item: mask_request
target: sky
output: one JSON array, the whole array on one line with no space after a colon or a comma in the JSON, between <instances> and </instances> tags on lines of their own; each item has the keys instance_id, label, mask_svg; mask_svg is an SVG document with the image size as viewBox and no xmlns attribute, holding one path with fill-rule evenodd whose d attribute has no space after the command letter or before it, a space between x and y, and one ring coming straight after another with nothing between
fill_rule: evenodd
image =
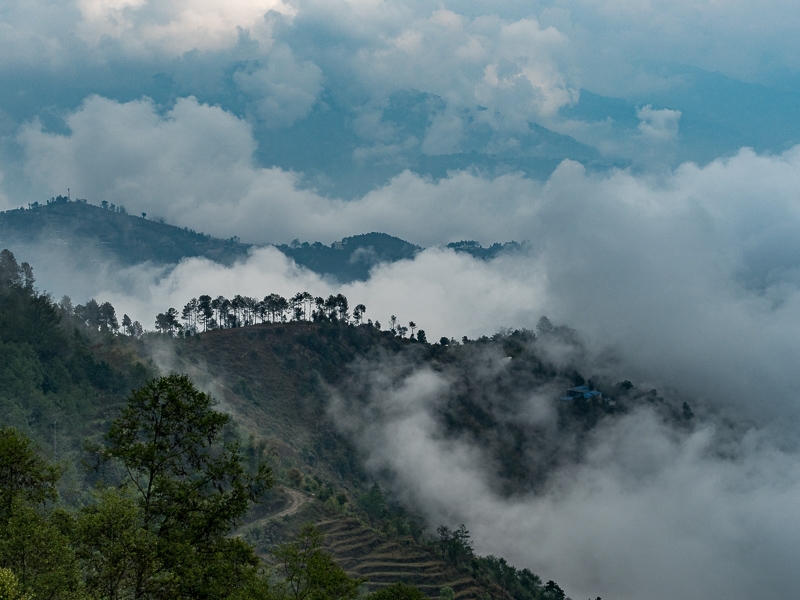
<instances>
[{"instance_id":1,"label":"sky","mask_svg":"<svg viewBox=\"0 0 800 600\"><path fill-rule=\"evenodd\" d=\"M800 582L780 553L796 556L799 534L779 524L796 522L798 458L793 427L800 414L795 372L800 356L800 203L800 4L784 0L454 1L306 0L6 0L0 7L0 210L19 207L60 194L123 205L130 213L260 245L301 240L331 242L342 237L379 230L427 248L414 259L376 267L368 281L343 285L302 270L268 246L229 268L194 258L172 268L102 264L80 271L71 256L28 256L43 290L81 302L95 295L150 326L155 314L200 294L339 293L365 305L370 319L416 321L430 338L490 335L502 328L534 327L541 314L578 329L596 357L613 356L620 372L640 386L674 389L714 413L754 424L749 445L735 461L714 455L714 418L688 437L675 439L643 412L598 436L592 461L565 475L561 494L509 501L493 494L464 441L444 447L428 419L443 381L421 372L395 390L415 407L407 417L419 426L407 452L430 450L437 460L412 473L413 454L385 455L396 419L346 427L378 470L390 468L418 494L407 499L432 518L443 516L441 490L430 486L445 471L477 501L455 505L446 516L463 520L486 540L481 550L509 556L520 566L550 570L569 593L618 598L666 597L678 572L682 597L748 598L767 585L772 597L796 597ZM484 262L441 248L458 240L526 242L525 251ZM659 449L649 466L653 477L638 480L642 439ZM643 548L663 547L670 560L648 569ZM549 551L531 549L530 538L547 537ZM520 529L495 516L519 515ZM626 522L613 513L620 504L631 518ZM684 499L682 523L674 506Z\"/></svg>"}]
</instances>

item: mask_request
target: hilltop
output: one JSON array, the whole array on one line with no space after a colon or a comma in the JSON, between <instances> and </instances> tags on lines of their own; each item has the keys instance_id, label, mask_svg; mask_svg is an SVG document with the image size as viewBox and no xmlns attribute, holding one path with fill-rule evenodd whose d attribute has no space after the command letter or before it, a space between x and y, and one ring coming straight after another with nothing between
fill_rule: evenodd
<instances>
[{"instance_id":1,"label":"hilltop","mask_svg":"<svg viewBox=\"0 0 800 600\"><path fill-rule=\"evenodd\" d=\"M69 202L65 197L57 197L45 205L33 204L27 209L10 210L0 213L0 245L24 257L27 246L43 245L49 252L74 255L89 254L108 259L125 266L149 262L160 265L174 264L187 257L205 257L223 264L230 264L246 255L251 246L234 239L222 240L203 233L167 224L162 221L128 214L123 207L110 204L96 206L84 201Z\"/></svg>"}]
</instances>

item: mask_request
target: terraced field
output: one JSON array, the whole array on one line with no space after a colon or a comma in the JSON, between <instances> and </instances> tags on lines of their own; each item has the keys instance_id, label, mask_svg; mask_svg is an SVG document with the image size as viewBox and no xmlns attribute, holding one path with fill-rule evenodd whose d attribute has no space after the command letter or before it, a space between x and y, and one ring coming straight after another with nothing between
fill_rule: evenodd
<instances>
[{"instance_id":1,"label":"terraced field","mask_svg":"<svg viewBox=\"0 0 800 600\"><path fill-rule=\"evenodd\" d=\"M442 587L452 587L458 599L474 599L486 597L486 591L475 579L460 572L452 566L436 558L410 540L391 540L363 526L357 519L342 517L317 522L317 526L325 536L325 546L339 564L352 576L369 578L367 587L372 591L399 581L416 586L430 597L438 597Z\"/></svg>"},{"instance_id":2,"label":"terraced field","mask_svg":"<svg viewBox=\"0 0 800 600\"><path fill-rule=\"evenodd\" d=\"M271 511L239 529L239 534L255 546L258 554L268 562L272 561L271 551L278 544L294 538L305 523L314 523L324 537L323 546L350 576L369 579L366 586L372 592L397 582L414 585L431 598L439 597L442 587L452 587L458 600L509 599L508 594L496 586L484 587L475 579L436 557L423 547L418 545L410 538L391 539L377 531L367 527L358 519L344 515L296 490L282 487L283 498Z\"/></svg>"}]
</instances>

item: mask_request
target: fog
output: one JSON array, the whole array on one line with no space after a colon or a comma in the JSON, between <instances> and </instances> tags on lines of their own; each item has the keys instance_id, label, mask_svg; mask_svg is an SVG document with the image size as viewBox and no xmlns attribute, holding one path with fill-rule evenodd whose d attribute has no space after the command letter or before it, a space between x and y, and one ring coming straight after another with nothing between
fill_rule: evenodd
<instances>
[{"instance_id":1,"label":"fog","mask_svg":"<svg viewBox=\"0 0 800 600\"><path fill-rule=\"evenodd\" d=\"M542 314L583 331L593 348L619 354L632 378L660 387L667 385L762 416L795 418L798 406L793 373L800 354L797 339L800 250L795 233L800 225L796 199L800 184L800 148L778 155L759 155L746 149L734 157L702 167L689 163L656 177L627 172L589 173L576 163L566 160L544 184L514 174L492 178L460 171L438 182L407 173L356 201L345 203L289 187L286 195L259 196L260 208L199 197L171 213L179 225L184 214L193 226L233 234L238 225L260 232L280 229L283 238L319 239L328 243L344 235L378 230L427 246L463 239L527 241L526 251L485 262L431 247L414 260L376 267L368 281L342 285L298 268L274 249L256 249L248 259L229 268L192 258L167 271L146 265L127 269L72 266L68 257L31 259L41 286L57 295L68 292L77 303L93 296L111 300L117 308L151 328L155 314L173 306L179 309L191 298L200 294L291 295L304 289L318 296L341 292L368 308L367 317L386 323L392 313L403 322L414 319L430 338L490 335L502 327L533 327ZM214 207L213 220L194 222L208 207ZM152 172L145 172L142 181L158 179ZM82 288L83 298L70 290ZM179 173L171 185L179 188Z\"/></svg>"},{"instance_id":2,"label":"fog","mask_svg":"<svg viewBox=\"0 0 800 600\"><path fill-rule=\"evenodd\" d=\"M800 549L797 496L800 491L800 456L776 449L768 428L740 429L734 440L726 426L706 415L689 430L666 424L653 408L643 405L622 416L607 418L591 432L579 461L557 460L562 454L572 456L573 441L567 429L557 438L555 408L558 391L544 387L518 396L497 396L495 383L507 363L490 353L469 369L479 403L501 426L478 442L468 434L449 434L442 413L459 393L459 377L452 367L433 370L398 358L365 361L353 367L350 385L334 395L330 413L341 430L353 440L366 457L367 467L389 493L423 516L430 526L466 524L473 536L476 552L506 557L513 565L530 568L544 579L555 579L573 598L637 599L795 597L800 590L800 579L792 559ZM550 473L547 484L535 492L504 495L489 440L502 433L503 423L527 420L546 429L548 441L536 440L541 430L531 429L521 448L539 447L539 452L526 452L526 458ZM592 369L592 359L585 359L583 369Z\"/></svg>"}]
</instances>

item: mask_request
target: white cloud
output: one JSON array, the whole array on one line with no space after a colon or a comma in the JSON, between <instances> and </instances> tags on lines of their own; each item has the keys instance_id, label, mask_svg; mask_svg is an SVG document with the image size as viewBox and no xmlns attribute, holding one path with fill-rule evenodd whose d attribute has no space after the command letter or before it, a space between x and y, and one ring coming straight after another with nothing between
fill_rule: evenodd
<instances>
[{"instance_id":1,"label":"white cloud","mask_svg":"<svg viewBox=\"0 0 800 600\"><path fill-rule=\"evenodd\" d=\"M524 126L528 121L552 115L562 106L577 100L577 91L560 70L560 59L568 43L567 38L553 27L544 28L533 18L510 21L491 15L471 19L443 8L405 22L401 30L393 35L380 37L358 54L354 66L361 80L369 85L375 95L386 95L400 89L417 89L443 97L452 109L472 111L477 119L487 119L496 127L508 129ZM485 114L475 111L479 105L488 110Z\"/></svg>"},{"instance_id":2,"label":"white cloud","mask_svg":"<svg viewBox=\"0 0 800 600\"><path fill-rule=\"evenodd\" d=\"M678 136L681 111L677 110L664 109L654 110L650 104L637 110L637 116L640 120L638 127L639 130L644 137L663 142L676 140Z\"/></svg>"},{"instance_id":3,"label":"white cloud","mask_svg":"<svg viewBox=\"0 0 800 600\"><path fill-rule=\"evenodd\" d=\"M290 48L284 44L274 46L268 57L266 66L250 72L237 71L234 75L234 81L243 92L255 98L258 116L270 127L288 127L304 117L310 112L323 88L323 76L321 70L313 63L309 61L298 63L295 59Z\"/></svg>"},{"instance_id":4,"label":"white cloud","mask_svg":"<svg viewBox=\"0 0 800 600\"><path fill-rule=\"evenodd\" d=\"M174 0L167 2L159 2L152 0L77 0L82 18L75 31L84 41L97 45L106 38L118 40L130 50L137 53L147 49L157 49L177 56L193 49L206 50L217 49L233 45L238 37L237 28L258 30L262 26L265 14L271 10L290 16L294 11L282 0Z\"/></svg>"}]
</instances>

